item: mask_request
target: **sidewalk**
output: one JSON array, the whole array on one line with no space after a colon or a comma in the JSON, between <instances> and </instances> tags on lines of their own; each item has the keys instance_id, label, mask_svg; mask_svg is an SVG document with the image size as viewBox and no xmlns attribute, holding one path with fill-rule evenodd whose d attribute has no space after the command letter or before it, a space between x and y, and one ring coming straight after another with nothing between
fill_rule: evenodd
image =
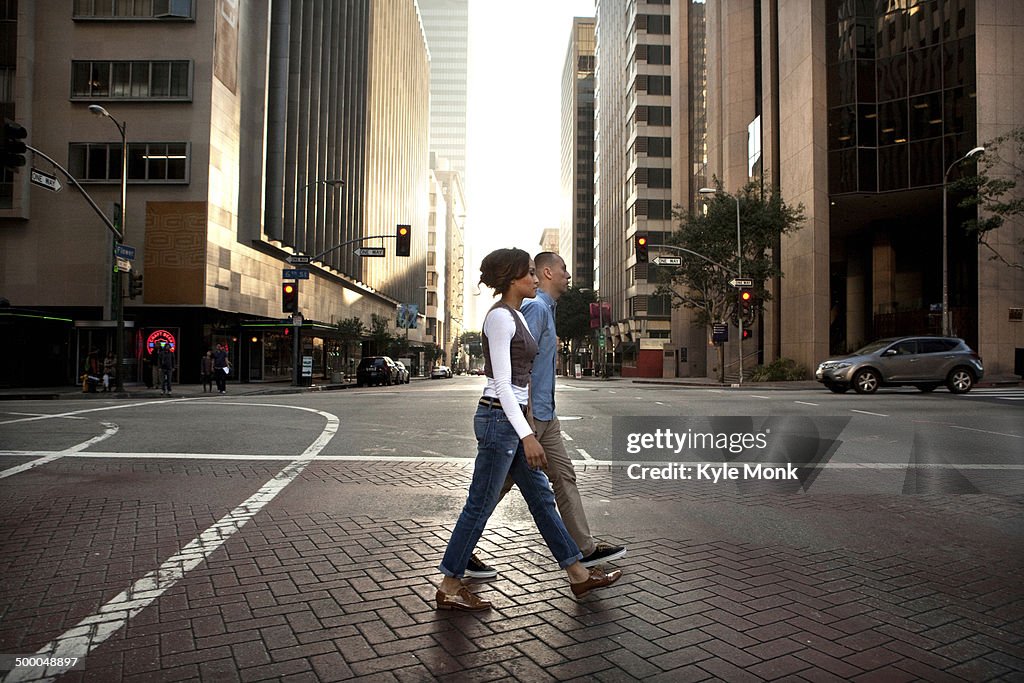
<instances>
[{"instance_id":1,"label":"sidewalk","mask_svg":"<svg viewBox=\"0 0 1024 683\"><path fill-rule=\"evenodd\" d=\"M103 392L101 389L95 392L83 392L80 386L13 388L0 388L0 400L36 400L53 399L68 400L79 399L168 398L157 388L149 388L142 384L127 384L122 392ZM235 383L228 381L225 396L276 395L347 389L356 387L355 382L334 384L329 383L303 387L292 386L289 381L252 383ZM188 384L172 385L171 398L193 398L199 396L219 396L215 384L212 392L204 392L202 385Z\"/></svg>"}]
</instances>

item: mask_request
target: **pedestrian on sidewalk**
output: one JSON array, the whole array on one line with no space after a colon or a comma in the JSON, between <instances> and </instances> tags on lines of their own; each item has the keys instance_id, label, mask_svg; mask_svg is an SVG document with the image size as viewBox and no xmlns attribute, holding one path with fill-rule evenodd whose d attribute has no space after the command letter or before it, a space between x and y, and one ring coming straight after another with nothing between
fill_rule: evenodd
<instances>
[{"instance_id":1,"label":"pedestrian on sidewalk","mask_svg":"<svg viewBox=\"0 0 1024 683\"><path fill-rule=\"evenodd\" d=\"M103 361L103 374L102 378L104 387L103 391L108 393L111 389L111 382L115 382L116 360L113 351L109 351Z\"/></svg>"},{"instance_id":2,"label":"pedestrian on sidewalk","mask_svg":"<svg viewBox=\"0 0 1024 683\"><path fill-rule=\"evenodd\" d=\"M547 464L544 470L552 484L558 511L568 531L583 554L582 565L588 568L626 556L626 548L596 541L592 536L577 485L575 469L565 447L558 418L555 413L555 391L558 344L555 323L555 312L558 299L568 290L571 276L562 257L552 251L538 253L534 261L540 286L535 298L523 299L521 312L539 348L530 376L530 394L534 433L545 453ZM483 579L496 577L498 571L483 563L475 553L467 564L466 577ZM513 478L507 477L501 492L502 499L513 486Z\"/></svg>"},{"instance_id":3,"label":"pedestrian on sidewalk","mask_svg":"<svg viewBox=\"0 0 1024 683\"><path fill-rule=\"evenodd\" d=\"M225 346L222 344L216 344L216 350L213 354L213 361L214 375L219 394L226 394L226 379L231 366Z\"/></svg>"},{"instance_id":4,"label":"pedestrian on sidewalk","mask_svg":"<svg viewBox=\"0 0 1024 683\"><path fill-rule=\"evenodd\" d=\"M469 591L462 581L472 553L497 503L506 478L510 473L527 502L535 522L555 560L567 572L573 594L580 598L594 589L610 585L622 577L619 570L606 575L600 568L587 569L579 562L583 557L557 512L549 481L541 470L547 463L544 452L526 418L529 395L529 376L538 347L519 309L523 299L536 295L538 281L529 254L519 249L500 249L489 254L482 262L480 281L502 297L488 312L483 325L483 345L487 382L474 417L474 429L478 445L473 476L467 498L439 567L443 577L436 595L436 608L475 611L491 609L492 604Z\"/></svg>"},{"instance_id":5,"label":"pedestrian on sidewalk","mask_svg":"<svg viewBox=\"0 0 1024 683\"><path fill-rule=\"evenodd\" d=\"M83 386L83 392L92 393L96 393L98 384L101 382L101 376L102 364L99 357L99 352L96 348L92 348L88 353L85 360L85 378Z\"/></svg>"},{"instance_id":6,"label":"pedestrian on sidewalk","mask_svg":"<svg viewBox=\"0 0 1024 683\"><path fill-rule=\"evenodd\" d=\"M161 374L161 394L166 395L171 395L171 383L172 377L175 367L175 359L174 354L169 345L163 344L160 349L158 362Z\"/></svg>"},{"instance_id":7,"label":"pedestrian on sidewalk","mask_svg":"<svg viewBox=\"0 0 1024 683\"><path fill-rule=\"evenodd\" d=\"M204 394L208 391L212 393L213 377L213 355L212 351L207 350L204 354L201 360L201 380Z\"/></svg>"}]
</instances>

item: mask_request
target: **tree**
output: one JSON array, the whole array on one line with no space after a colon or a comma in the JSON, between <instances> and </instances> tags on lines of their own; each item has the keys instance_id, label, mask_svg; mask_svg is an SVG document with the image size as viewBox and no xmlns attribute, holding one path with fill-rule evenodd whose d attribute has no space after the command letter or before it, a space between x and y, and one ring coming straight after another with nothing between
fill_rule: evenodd
<instances>
[{"instance_id":1,"label":"tree","mask_svg":"<svg viewBox=\"0 0 1024 683\"><path fill-rule=\"evenodd\" d=\"M568 343L568 348L562 353L564 360L571 362L580 346L591 338L594 330L590 327L590 304L596 302L596 294L591 289L580 289L572 286L559 298L556 310L556 331L563 344Z\"/></svg>"},{"instance_id":2,"label":"tree","mask_svg":"<svg viewBox=\"0 0 1024 683\"><path fill-rule=\"evenodd\" d=\"M715 322L740 321L738 291L728 283L738 275L736 197L739 198L742 270L743 277L753 279L751 318L743 322L751 322L759 316L765 302L772 299L765 285L771 278L784 275L774 264L771 254L781 235L797 230L804 219L802 204L794 208L787 205L776 190L763 195L757 184L749 183L735 196L721 191L721 184L716 180L717 192L707 204L707 212L687 215L676 212L680 221L679 229L668 238L668 243L701 254L702 258L682 252L671 252L673 256L683 257L680 267L660 267L658 294L670 294L674 307L685 307L696 311L696 323L709 329ZM724 382L724 349L720 348L720 380Z\"/></svg>"},{"instance_id":3,"label":"tree","mask_svg":"<svg viewBox=\"0 0 1024 683\"><path fill-rule=\"evenodd\" d=\"M375 313L371 315L371 324L369 336L373 344L375 354L383 354L395 338L390 331L390 319Z\"/></svg>"},{"instance_id":4,"label":"tree","mask_svg":"<svg viewBox=\"0 0 1024 683\"><path fill-rule=\"evenodd\" d=\"M366 333L366 328L360 318L355 316L341 320L338 324L339 335L341 339L344 351L346 373L350 365L350 353L352 344L360 341Z\"/></svg>"},{"instance_id":5,"label":"tree","mask_svg":"<svg viewBox=\"0 0 1024 683\"><path fill-rule=\"evenodd\" d=\"M468 357L468 366L473 368L473 361L474 357L481 357L483 353L482 348L482 333L479 331L465 331L460 336L459 341L460 345L466 349Z\"/></svg>"},{"instance_id":6,"label":"tree","mask_svg":"<svg viewBox=\"0 0 1024 683\"><path fill-rule=\"evenodd\" d=\"M992 233L1006 222L1018 219L1024 214L1024 196L1015 191L1019 181L1024 175L1024 127L1018 127L985 143L985 154L978 158L976 175L963 178L949 186L950 191L968 191L969 195L958 204L962 208L978 208L980 216L963 222L964 229L976 236L979 246L988 250L990 260L997 260L1012 268L1024 270L1024 237L1017 239L1017 253L1008 254L996 248L991 242Z\"/></svg>"}]
</instances>

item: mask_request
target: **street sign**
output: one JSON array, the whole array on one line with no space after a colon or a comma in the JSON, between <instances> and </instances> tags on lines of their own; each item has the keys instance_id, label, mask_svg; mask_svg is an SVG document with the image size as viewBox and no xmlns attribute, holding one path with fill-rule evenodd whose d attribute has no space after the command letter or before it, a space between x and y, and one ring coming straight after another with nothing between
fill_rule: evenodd
<instances>
[{"instance_id":1,"label":"street sign","mask_svg":"<svg viewBox=\"0 0 1024 683\"><path fill-rule=\"evenodd\" d=\"M717 322L712 325L712 341L716 343L728 342L728 325L725 323Z\"/></svg>"},{"instance_id":2,"label":"street sign","mask_svg":"<svg viewBox=\"0 0 1024 683\"><path fill-rule=\"evenodd\" d=\"M135 248L131 246L122 244L116 244L114 248L114 255L120 259L129 260L134 260L136 252Z\"/></svg>"},{"instance_id":3,"label":"street sign","mask_svg":"<svg viewBox=\"0 0 1024 683\"><path fill-rule=\"evenodd\" d=\"M301 279L305 280L309 280L309 271L304 269L283 269L283 279L292 279L297 280Z\"/></svg>"},{"instance_id":4,"label":"street sign","mask_svg":"<svg viewBox=\"0 0 1024 683\"><path fill-rule=\"evenodd\" d=\"M729 285L736 288L746 288L753 287L753 280L748 278L734 278L729 281Z\"/></svg>"},{"instance_id":5,"label":"street sign","mask_svg":"<svg viewBox=\"0 0 1024 683\"><path fill-rule=\"evenodd\" d=\"M300 313L294 313L291 317L292 325L295 327L300 327L303 325L304 321L303 315Z\"/></svg>"},{"instance_id":6,"label":"street sign","mask_svg":"<svg viewBox=\"0 0 1024 683\"><path fill-rule=\"evenodd\" d=\"M313 356L303 356L302 361L302 366L301 375L304 377L312 377L313 373Z\"/></svg>"},{"instance_id":7,"label":"street sign","mask_svg":"<svg viewBox=\"0 0 1024 683\"><path fill-rule=\"evenodd\" d=\"M653 263L660 266L676 266L681 265L681 257L659 256L652 260Z\"/></svg>"},{"instance_id":8,"label":"street sign","mask_svg":"<svg viewBox=\"0 0 1024 683\"><path fill-rule=\"evenodd\" d=\"M385 257L386 251L384 247L361 247L355 249L353 253L357 256L364 257Z\"/></svg>"},{"instance_id":9,"label":"street sign","mask_svg":"<svg viewBox=\"0 0 1024 683\"><path fill-rule=\"evenodd\" d=\"M56 176L41 171L32 167L30 177L30 182L36 185L55 192L59 192L62 188L60 181Z\"/></svg>"},{"instance_id":10,"label":"street sign","mask_svg":"<svg viewBox=\"0 0 1024 683\"><path fill-rule=\"evenodd\" d=\"M289 255L285 259L289 264L296 265L305 265L309 264L311 260L309 256Z\"/></svg>"},{"instance_id":11,"label":"street sign","mask_svg":"<svg viewBox=\"0 0 1024 683\"><path fill-rule=\"evenodd\" d=\"M131 261L117 256L115 270L126 272L131 272Z\"/></svg>"}]
</instances>

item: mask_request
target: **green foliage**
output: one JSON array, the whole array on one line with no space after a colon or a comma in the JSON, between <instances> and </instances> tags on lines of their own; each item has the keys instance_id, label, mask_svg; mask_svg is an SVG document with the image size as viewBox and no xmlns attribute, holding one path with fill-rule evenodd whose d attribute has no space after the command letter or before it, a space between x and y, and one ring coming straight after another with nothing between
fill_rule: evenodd
<instances>
[{"instance_id":1,"label":"green foliage","mask_svg":"<svg viewBox=\"0 0 1024 683\"><path fill-rule=\"evenodd\" d=\"M975 233L979 246L988 250L990 260L998 260L1015 269L1024 269L1024 238L1017 240L1018 252L1009 255L997 249L990 241L990 233L999 228L1008 220L1014 220L1024 215L1024 196L1016 190L1019 182L1024 175L1024 127L1018 127L985 143L985 153L977 158L977 174L965 177L949 185L950 192L968 192L967 196L959 203L960 208L978 207L980 216L963 223L963 227L970 233Z\"/></svg>"},{"instance_id":2,"label":"green foliage","mask_svg":"<svg viewBox=\"0 0 1024 683\"><path fill-rule=\"evenodd\" d=\"M788 358L781 358L767 365L760 365L752 370L749 379L756 382L775 381L793 381L804 380L809 376L807 368Z\"/></svg>"},{"instance_id":3,"label":"green foliage","mask_svg":"<svg viewBox=\"0 0 1024 683\"><path fill-rule=\"evenodd\" d=\"M589 308L590 304L596 302L596 294L591 290L587 290L571 287L558 300L555 317L556 329L559 339L569 343L571 347L576 348L591 337L593 332L590 326Z\"/></svg>"},{"instance_id":4,"label":"green foliage","mask_svg":"<svg viewBox=\"0 0 1024 683\"><path fill-rule=\"evenodd\" d=\"M389 347L395 338L390 331L390 319L375 313L371 315L371 323L369 337L373 344L376 354L383 354Z\"/></svg>"},{"instance_id":5,"label":"green foliage","mask_svg":"<svg viewBox=\"0 0 1024 683\"><path fill-rule=\"evenodd\" d=\"M668 238L668 243L701 254L705 259L674 251L670 255L683 257L679 267L662 267L658 276L662 282L657 293L671 295L674 307L685 307L695 310L697 323L709 327L715 322L729 320L737 313L738 303L737 290L728 284L741 268L743 277L753 279L755 302L753 317L757 316L771 296L765 287L770 279L784 274L773 264L772 251L781 236L799 229L804 217L802 204L795 207L788 206L776 190L762 195L758 185L750 182L735 196L721 191L720 183L716 180L719 191L707 204L707 213L699 212L692 215L677 214L680 220L679 229ZM740 241L742 263L737 262L737 195L739 203Z\"/></svg>"}]
</instances>

